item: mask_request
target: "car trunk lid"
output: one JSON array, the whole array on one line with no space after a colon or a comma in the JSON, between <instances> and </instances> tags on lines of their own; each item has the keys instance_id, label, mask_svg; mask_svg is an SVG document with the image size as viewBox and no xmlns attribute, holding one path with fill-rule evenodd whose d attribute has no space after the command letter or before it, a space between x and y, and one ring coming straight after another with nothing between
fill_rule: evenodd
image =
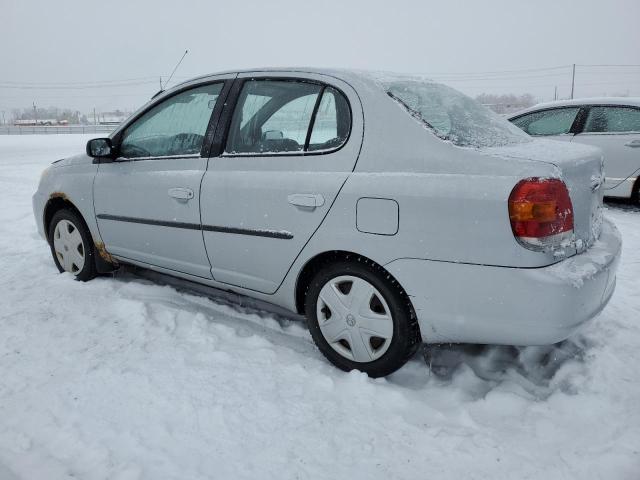
<instances>
[{"instance_id":1,"label":"car trunk lid","mask_svg":"<svg viewBox=\"0 0 640 480\"><path fill-rule=\"evenodd\" d=\"M552 165L556 168L554 176L562 180L566 185L572 202L574 219L574 242L564 248L575 247L576 254L586 250L599 238L602 224L602 206L604 179L603 156L601 150L589 146L566 143L549 140L534 140L530 142L500 147L484 149L486 153L512 158L527 159Z\"/></svg>"}]
</instances>

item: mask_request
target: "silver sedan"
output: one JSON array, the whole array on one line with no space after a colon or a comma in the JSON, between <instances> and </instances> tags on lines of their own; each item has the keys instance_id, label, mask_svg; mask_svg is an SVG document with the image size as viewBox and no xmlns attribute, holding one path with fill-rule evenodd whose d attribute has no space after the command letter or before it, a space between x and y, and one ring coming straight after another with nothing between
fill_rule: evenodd
<instances>
[{"instance_id":1,"label":"silver sedan","mask_svg":"<svg viewBox=\"0 0 640 480\"><path fill-rule=\"evenodd\" d=\"M384 376L400 368L422 343L463 342L527 345L547 344L563 340L604 308L613 293L622 240L614 226L602 217L603 155L597 148L534 139L455 90L421 78L359 72L304 69L283 69L223 73L197 78L158 94L108 137L89 141L86 153L54 162L45 172L32 201L38 228L49 244L57 268L83 281L130 263L221 289L247 295L306 315L311 335L324 355L340 369L360 369L373 376Z\"/></svg>"}]
</instances>

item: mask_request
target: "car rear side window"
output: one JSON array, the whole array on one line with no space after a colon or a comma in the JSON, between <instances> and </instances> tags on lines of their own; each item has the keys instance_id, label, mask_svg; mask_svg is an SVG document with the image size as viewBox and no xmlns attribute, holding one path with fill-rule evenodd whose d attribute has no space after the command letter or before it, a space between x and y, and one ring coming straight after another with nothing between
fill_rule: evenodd
<instances>
[{"instance_id":1,"label":"car rear side window","mask_svg":"<svg viewBox=\"0 0 640 480\"><path fill-rule=\"evenodd\" d=\"M201 149L205 134L214 106L223 86L221 82L191 89L177 94L156 105L126 128L120 147L120 155L126 158L137 158L167 156L190 155L199 154Z\"/></svg>"},{"instance_id":2,"label":"car rear side window","mask_svg":"<svg viewBox=\"0 0 640 480\"><path fill-rule=\"evenodd\" d=\"M335 89L316 83L294 80L253 79L244 82L232 119L225 152L232 154L269 154L327 150L339 147L346 141L350 127L349 107L346 99Z\"/></svg>"},{"instance_id":3,"label":"car rear side window","mask_svg":"<svg viewBox=\"0 0 640 480\"><path fill-rule=\"evenodd\" d=\"M567 108L553 109L531 113L513 120L513 123L529 134L532 135L559 135L569 133L579 111L581 107L571 107Z\"/></svg>"},{"instance_id":4,"label":"car rear side window","mask_svg":"<svg viewBox=\"0 0 640 480\"><path fill-rule=\"evenodd\" d=\"M349 105L347 101L341 93L331 87L327 87L324 91L315 117L308 147L308 151L318 151L336 148L342 145L346 141L349 134L351 121Z\"/></svg>"},{"instance_id":5,"label":"car rear side window","mask_svg":"<svg viewBox=\"0 0 640 480\"><path fill-rule=\"evenodd\" d=\"M599 106L590 108L586 121L584 129L584 133L625 132L640 132L640 109L628 107Z\"/></svg>"},{"instance_id":6,"label":"car rear side window","mask_svg":"<svg viewBox=\"0 0 640 480\"><path fill-rule=\"evenodd\" d=\"M405 109L413 117L425 125L437 136L458 146L476 148L498 146L531 141L523 132L507 121L474 100L447 86L423 78L382 74L373 74L375 80L385 89L386 93Z\"/></svg>"}]
</instances>

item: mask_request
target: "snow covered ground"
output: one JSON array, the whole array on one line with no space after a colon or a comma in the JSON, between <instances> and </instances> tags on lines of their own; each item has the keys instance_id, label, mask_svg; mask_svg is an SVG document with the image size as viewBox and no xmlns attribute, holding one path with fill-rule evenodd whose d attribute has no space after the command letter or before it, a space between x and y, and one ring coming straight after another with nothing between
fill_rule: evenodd
<instances>
[{"instance_id":1,"label":"snow covered ground","mask_svg":"<svg viewBox=\"0 0 640 480\"><path fill-rule=\"evenodd\" d=\"M189 293L127 272L82 284L57 273L45 242L37 235L30 202L41 172L52 160L83 150L88 135L50 135L42 136L0 136L0 403L0 479L259 479L319 478L586 479L640 479L640 210L611 205L606 215L617 223L625 241L616 294L602 315L575 337L558 346L545 348L471 347L435 347L427 354L431 372L420 354L390 378L373 380L358 372L342 373L323 360L301 322Z\"/></svg>"}]
</instances>

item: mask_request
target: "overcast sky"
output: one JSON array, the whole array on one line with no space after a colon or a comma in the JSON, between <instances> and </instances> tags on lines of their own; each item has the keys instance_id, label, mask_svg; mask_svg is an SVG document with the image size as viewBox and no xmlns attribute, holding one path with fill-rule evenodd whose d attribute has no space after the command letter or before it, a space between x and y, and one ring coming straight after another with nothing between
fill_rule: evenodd
<instances>
[{"instance_id":1,"label":"overcast sky","mask_svg":"<svg viewBox=\"0 0 640 480\"><path fill-rule=\"evenodd\" d=\"M268 1L180 1L0 0L0 111L29 105L69 107L87 112L93 109L136 108L158 90L158 77L168 75L186 48L190 51L176 75L178 80L194 75L237 68L297 65L345 67L429 74L469 94L529 92L544 100L552 98L557 84L560 97L569 95L571 67L511 73L483 73L556 67L573 64L640 65L640 0L553 0L519 1L507 0L461 1ZM640 96L640 67L577 67L576 96L624 93ZM104 85L120 81L120 86Z\"/></svg>"}]
</instances>

